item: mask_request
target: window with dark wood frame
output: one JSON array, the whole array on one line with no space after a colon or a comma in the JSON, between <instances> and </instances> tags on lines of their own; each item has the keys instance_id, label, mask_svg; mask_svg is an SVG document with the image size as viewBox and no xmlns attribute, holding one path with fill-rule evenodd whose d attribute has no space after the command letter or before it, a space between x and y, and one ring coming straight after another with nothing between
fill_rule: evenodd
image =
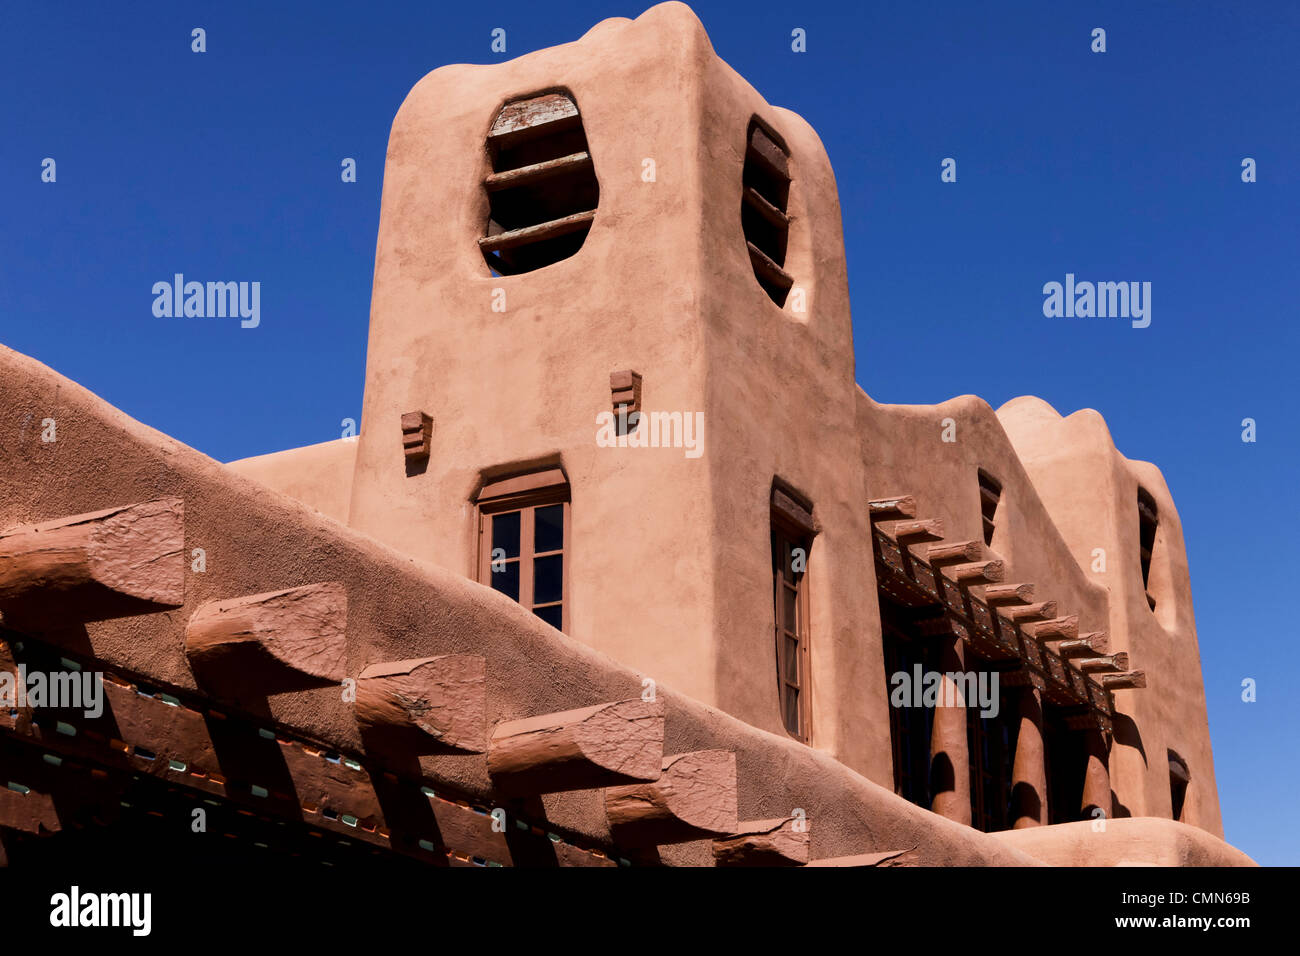
<instances>
[{"instance_id":1,"label":"window with dark wood frame","mask_svg":"<svg viewBox=\"0 0 1300 956\"><path fill-rule=\"evenodd\" d=\"M749 125L742 177L742 196L741 209L742 227L752 268L758 282L777 305L783 307L794 280L784 269L788 241L789 225L787 206L791 182L788 152L777 136L754 119Z\"/></svg>"},{"instance_id":2,"label":"window with dark wood frame","mask_svg":"<svg viewBox=\"0 0 1300 956\"><path fill-rule=\"evenodd\" d=\"M1002 491L1002 486L998 481L984 471L979 469L978 476L984 543L990 546L995 530L995 517Z\"/></svg>"},{"instance_id":3,"label":"window with dark wood frame","mask_svg":"<svg viewBox=\"0 0 1300 956\"><path fill-rule=\"evenodd\" d=\"M559 630L566 630L568 623L568 559L570 535L570 489L562 470L551 469L498 480L484 486L476 500L478 515L478 580L516 601Z\"/></svg>"},{"instance_id":4,"label":"window with dark wood frame","mask_svg":"<svg viewBox=\"0 0 1300 956\"><path fill-rule=\"evenodd\" d=\"M772 494L771 535L778 698L783 725L790 735L805 743L810 742L811 734L809 643L809 598L807 584L807 564L816 531L810 508L785 491L775 487Z\"/></svg>"},{"instance_id":5,"label":"window with dark wood frame","mask_svg":"<svg viewBox=\"0 0 1300 956\"><path fill-rule=\"evenodd\" d=\"M1155 502L1151 495L1143 489L1138 489L1138 503L1140 546L1140 555L1143 583L1149 607L1154 610L1156 606L1156 601L1150 590L1149 577L1156 532L1158 524L1158 514Z\"/></svg>"},{"instance_id":6,"label":"window with dark wood frame","mask_svg":"<svg viewBox=\"0 0 1300 956\"><path fill-rule=\"evenodd\" d=\"M498 275L513 275L538 269L574 255L583 245L595 217L599 196L599 187L578 107L567 93L553 92L507 103L495 118L486 140L492 171L484 181L490 207L485 235L478 241L488 266Z\"/></svg>"}]
</instances>

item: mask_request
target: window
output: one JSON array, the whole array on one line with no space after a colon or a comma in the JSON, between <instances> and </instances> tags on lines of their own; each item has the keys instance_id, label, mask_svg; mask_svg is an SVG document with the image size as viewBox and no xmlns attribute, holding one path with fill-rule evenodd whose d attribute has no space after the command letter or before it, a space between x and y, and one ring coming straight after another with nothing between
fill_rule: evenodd
<instances>
[{"instance_id":1,"label":"window","mask_svg":"<svg viewBox=\"0 0 1300 956\"><path fill-rule=\"evenodd\" d=\"M986 833L1007 829L1011 822L1011 801L1013 789L1013 766L1019 726L1017 702L1000 680L997 715L984 717L980 708L968 705L967 728L973 827ZM993 671L993 664L967 648L967 669L976 673Z\"/></svg>"},{"instance_id":2,"label":"window","mask_svg":"<svg viewBox=\"0 0 1300 956\"><path fill-rule=\"evenodd\" d=\"M1143 583L1150 609L1155 610L1156 600L1152 595L1149 581L1152 556L1154 549L1156 531L1158 523L1158 514L1155 502L1151 495L1143 489L1138 488L1138 499L1140 555Z\"/></svg>"},{"instance_id":3,"label":"window","mask_svg":"<svg viewBox=\"0 0 1300 956\"><path fill-rule=\"evenodd\" d=\"M793 282L792 277L784 271L789 227L789 221L786 210L791 182L788 153L775 134L767 130L755 119L750 124L742 176L742 200L741 207L742 227L753 271L758 282L777 305L783 307Z\"/></svg>"},{"instance_id":4,"label":"window","mask_svg":"<svg viewBox=\"0 0 1300 956\"><path fill-rule=\"evenodd\" d=\"M1001 484L995 479L982 470L978 470L978 475L984 542L986 546L991 545L995 527L994 521L1002 490Z\"/></svg>"},{"instance_id":5,"label":"window","mask_svg":"<svg viewBox=\"0 0 1300 956\"><path fill-rule=\"evenodd\" d=\"M771 542L773 569L777 680L780 711L784 727L793 737L806 743L810 741L809 674L809 605L806 581L807 562L815 529L810 508L785 491L774 488L772 494Z\"/></svg>"},{"instance_id":6,"label":"window","mask_svg":"<svg viewBox=\"0 0 1300 956\"><path fill-rule=\"evenodd\" d=\"M1170 777L1172 812L1172 819L1176 821L1183 821L1187 790L1190 779L1190 774L1186 762L1172 749L1167 751L1170 773Z\"/></svg>"},{"instance_id":7,"label":"window","mask_svg":"<svg viewBox=\"0 0 1300 956\"><path fill-rule=\"evenodd\" d=\"M882 590L880 597L887 699L890 703L890 724L894 773L894 793L927 810L931 807L930 788L931 741L933 726L933 708L913 705L912 694L906 695L903 706L893 707L894 675L904 674L911 678L919 667L922 674L937 670L937 664L934 642L920 635L904 610L892 602Z\"/></svg>"},{"instance_id":8,"label":"window","mask_svg":"<svg viewBox=\"0 0 1300 956\"><path fill-rule=\"evenodd\" d=\"M512 275L538 269L574 255L582 246L593 222L600 193L581 118L574 100L564 93L554 92L505 104L488 132L487 145L492 170L483 183L489 199L489 216L485 234L478 242L486 262L496 275Z\"/></svg>"},{"instance_id":9,"label":"window","mask_svg":"<svg viewBox=\"0 0 1300 956\"><path fill-rule=\"evenodd\" d=\"M478 557L479 581L517 601L557 629L564 630L567 625L567 580L566 553L569 534L569 486L561 469L550 469L491 482L484 487L477 498L479 530Z\"/></svg>"}]
</instances>

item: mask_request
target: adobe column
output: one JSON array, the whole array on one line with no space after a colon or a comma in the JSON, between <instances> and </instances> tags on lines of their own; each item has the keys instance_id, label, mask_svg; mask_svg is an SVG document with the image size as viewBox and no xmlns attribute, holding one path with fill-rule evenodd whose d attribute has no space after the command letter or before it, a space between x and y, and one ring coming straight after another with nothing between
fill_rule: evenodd
<instances>
[{"instance_id":1,"label":"adobe column","mask_svg":"<svg viewBox=\"0 0 1300 956\"><path fill-rule=\"evenodd\" d=\"M1109 819L1112 813L1111 792L1108 764L1109 740L1099 729L1093 728L1085 731L1085 746L1087 757L1081 805L1083 819L1094 820L1094 810L1102 809L1105 819Z\"/></svg>"},{"instance_id":2,"label":"adobe column","mask_svg":"<svg viewBox=\"0 0 1300 956\"><path fill-rule=\"evenodd\" d=\"M1041 692L1031 685L1023 687L1018 695L1018 726L1012 774L1012 828L1017 829L1038 826L1046 824L1046 773Z\"/></svg>"},{"instance_id":3,"label":"adobe column","mask_svg":"<svg viewBox=\"0 0 1300 956\"><path fill-rule=\"evenodd\" d=\"M961 689L946 675L965 672L963 642L958 638L943 638L938 667L941 674L940 698L935 708L931 742L930 780L933 812L960 823L970 825L972 821L966 703L961 694Z\"/></svg>"}]
</instances>

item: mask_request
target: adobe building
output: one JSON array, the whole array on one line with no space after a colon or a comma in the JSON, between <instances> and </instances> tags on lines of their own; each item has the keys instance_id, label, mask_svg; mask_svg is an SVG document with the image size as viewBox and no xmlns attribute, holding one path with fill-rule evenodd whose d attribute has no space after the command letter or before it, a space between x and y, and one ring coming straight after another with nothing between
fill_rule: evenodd
<instances>
[{"instance_id":1,"label":"adobe building","mask_svg":"<svg viewBox=\"0 0 1300 956\"><path fill-rule=\"evenodd\" d=\"M420 80L400 108L388 141L360 436L222 465L136 422L42 365L7 350L0 357L6 437L0 444L0 595L8 669L103 672L107 706L98 718L34 705L0 711L0 833L14 862L75 845L77 831L151 825L117 803L181 814L206 805L231 844L319 856L325 832L349 859L463 865L1249 864L1223 840L1181 522L1158 469L1121 456L1096 411L1062 416L1041 400L1021 397L997 410L969 395L931 406L880 406L858 386L835 175L817 134L794 112L771 106L718 56L689 8L665 2L634 20L606 19L575 42L495 65L441 67ZM932 674L929 687L985 696L977 706L927 706L907 681ZM56 415L58 443L41 443L35 423ZM203 856L203 833L183 841Z\"/></svg>"}]
</instances>

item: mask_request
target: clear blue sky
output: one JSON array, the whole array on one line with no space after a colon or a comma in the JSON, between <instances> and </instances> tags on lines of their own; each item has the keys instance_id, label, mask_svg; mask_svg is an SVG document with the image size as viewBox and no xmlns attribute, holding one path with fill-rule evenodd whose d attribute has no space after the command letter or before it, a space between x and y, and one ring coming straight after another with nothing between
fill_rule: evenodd
<instances>
[{"instance_id":1,"label":"clear blue sky","mask_svg":"<svg viewBox=\"0 0 1300 956\"><path fill-rule=\"evenodd\" d=\"M1300 863L1299 640L1291 605L1298 570L1296 377L1300 199L1300 6L1292 3L756 3L695 3L717 50L771 102L798 110L820 131L837 173L845 223L860 382L877 401L928 403L971 392L997 405L1023 392L1043 396L1064 414L1086 406L1102 411L1122 452L1160 464L1186 528L1226 837L1265 864ZM641 3L499 3L169 3L8 5L0 29L0 342L39 359L147 423L223 461L334 438L344 417L360 418L369 299L386 136L402 96L428 70L453 62L492 62L490 30L505 27L511 56L576 38L604 16L640 14ZM180 270L193 278L262 281L262 327L251 331L229 321L155 319L150 286ZM1152 326L1138 331L1119 319L1045 319L1040 288L1069 271L1082 278L1152 281ZM357 158L359 182L340 183L340 159ZM958 159L958 183L940 183L942 158ZM1258 183L1240 182L1242 157L1258 161ZM1258 680L1258 703L1240 702L1242 678ZM206 28L208 53L190 52L190 30ZM1107 29L1107 53L1089 52L1092 28ZM1242 418L1258 420L1258 443L1240 441ZM57 160L57 183L40 182L42 158ZM807 53L790 51L793 28L807 30Z\"/></svg>"}]
</instances>

